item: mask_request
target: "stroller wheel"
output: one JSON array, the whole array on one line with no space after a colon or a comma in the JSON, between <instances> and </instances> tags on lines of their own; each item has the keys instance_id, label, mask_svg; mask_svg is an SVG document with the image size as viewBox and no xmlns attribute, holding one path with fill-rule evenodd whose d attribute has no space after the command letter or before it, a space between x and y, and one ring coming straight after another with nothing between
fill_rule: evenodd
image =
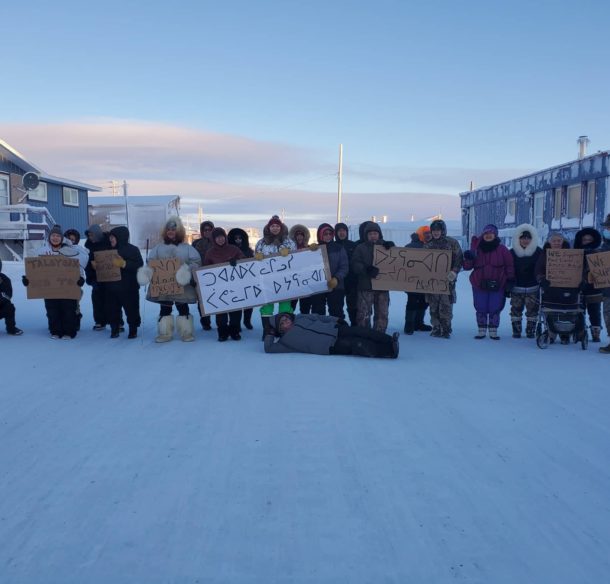
<instances>
[{"instance_id":1,"label":"stroller wheel","mask_svg":"<svg viewBox=\"0 0 610 584\"><path fill-rule=\"evenodd\" d=\"M549 345L549 336L548 332L543 332L538 334L537 333L536 340L537 346L541 349L547 349Z\"/></svg>"}]
</instances>

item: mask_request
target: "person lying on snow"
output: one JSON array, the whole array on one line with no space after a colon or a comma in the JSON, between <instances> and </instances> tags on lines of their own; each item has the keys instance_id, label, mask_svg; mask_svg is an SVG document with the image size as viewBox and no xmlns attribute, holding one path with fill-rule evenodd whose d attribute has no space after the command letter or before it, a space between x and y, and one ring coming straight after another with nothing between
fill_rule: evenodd
<instances>
[{"instance_id":1,"label":"person lying on snow","mask_svg":"<svg viewBox=\"0 0 610 584\"><path fill-rule=\"evenodd\" d=\"M266 353L285 353L296 352L323 355L356 355L366 357L389 358L397 358L399 353L399 333L395 333L391 336L369 328L357 326L351 327L341 320L335 317L315 314L295 315L290 313L280 313L275 316L274 323L274 334L270 332L264 339L264 348Z\"/></svg>"}]
</instances>

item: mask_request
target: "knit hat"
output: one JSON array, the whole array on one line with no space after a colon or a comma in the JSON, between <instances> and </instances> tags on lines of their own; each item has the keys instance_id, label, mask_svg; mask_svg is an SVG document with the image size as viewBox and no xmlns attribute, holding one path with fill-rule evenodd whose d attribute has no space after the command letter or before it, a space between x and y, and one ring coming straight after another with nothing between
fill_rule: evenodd
<instances>
[{"instance_id":1,"label":"knit hat","mask_svg":"<svg viewBox=\"0 0 610 584\"><path fill-rule=\"evenodd\" d=\"M492 233L496 238L498 235L498 228L493 224L489 224L484 227L482 231L482 235L483 235L487 233Z\"/></svg>"},{"instance_id":2,"label":"knit hat","mask_svg":"<svg viewBox=\"0 0 610 584\"><path fill-rule=\"evenodd\" d=\"M416 235L417 235L420 242L424 243L425 239L424 234L430 232L430 227L428 226L420 226L416 231Z\"/></svg>"},{"instance_id":3,"label":"knit hat","mask_svg":"<svg viewBox=\"0 0 610 584\"><path fill-rule=\"evenodd\" d=\"M63 231L60 225L59 224L55 224L51 229L49 233L49 237L53 234L58 234L62 236L63 238Z\"/></svg>"},{"instance_id":4,"label":"knit hat","mask_svg":"<svg viewBox=\"0 0 610 584\"><path fill-rule=\"evenodd\" d=\"M271 219L269 221L267 225L267 227L270 227L271 225L276 224L280 226L282 226L282 222L279 217L280 216L274 215L273 215Z\"/></svg>"},{"instance_id":5,"label":"knit hat","mask_svg":"<svg viewBox=\"0 0 610 584\"><path fill-rule=\"evenodd\" d=\"M176 218L169 218L165 225L165 229L167 230L174 229L172 230L177 230L178 226L177 221L174 219Z\"/></svg>"},{"instance_id":6,"label":"knit hat","mask_svg":"<svg viewBox=\"0 0 610 584\"><path fill-rule=\"evenodd\" d=\"M226 239L226 233L224 229L219 227L213 229L211 236L212 237L212 241L215 241L216 238L220 236L224 236Z\"/></svg>"}]
</instances>

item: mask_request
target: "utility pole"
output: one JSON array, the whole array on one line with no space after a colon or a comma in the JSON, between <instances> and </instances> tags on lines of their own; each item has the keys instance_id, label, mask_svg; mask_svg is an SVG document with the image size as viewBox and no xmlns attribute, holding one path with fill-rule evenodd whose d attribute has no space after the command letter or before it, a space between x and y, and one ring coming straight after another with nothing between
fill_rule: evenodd
<instances>
[{"instance_id":1,"label":"utility pole","mask_svg":"<svg viewBox=\"0 0 610 584\"><path fill-rule=\"evenodd\" d=\"M341 217L342 195L342 185L343 163L343 146L344 145L340 144L339 149L339 159L338 182L338 188L337 211L337 223L341 222Z\"/></svg>"},{"instance_id":2,"label":"utility pole","mask_svg":"<svg viewBox=\"0 0 610 584\"><path fill-rule=\"evenodd\" d=\"M123 192L125 208L125 214L127 226L128 230L129 228L129 224L128 203L128 186L126 180L123 180Z\"/></svg>"}]
</instances>

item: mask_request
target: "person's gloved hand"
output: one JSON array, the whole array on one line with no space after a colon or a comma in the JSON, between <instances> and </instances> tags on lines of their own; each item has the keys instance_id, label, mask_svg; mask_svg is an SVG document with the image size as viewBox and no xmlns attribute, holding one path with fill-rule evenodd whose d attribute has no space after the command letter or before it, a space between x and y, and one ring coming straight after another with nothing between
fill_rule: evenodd
<instances>
[{"instance_id":1,"label":"person's gloved hand","mask_svg":"<svg viewBox=\"0 0 610 584\"><path fill-rule=\"evenodd\" d=\"M260 252L256 252L254 255L254 259L258 261L260 261L264 259L264 254Z\"/></svg>"},{"instance_id":2,"label":"person's gloved hand","mask_svg":"<svg viewBox=\"0 0 610 584\"><path fill-rule=\"evenodd\" d=\"M281 256L286 257L288 254L289 256L290 250L287 248L281 248L279 252Z\"/></svg>"},{"instance_id":3,"label":"person's gloved hand","mask_svg":"<svg viewBox=\"0 0 610 584\"><path fill-rule=\"evenodd\" d=\"M505 285L505 292L509 294L511 292L515 285L515 281L511 279L509 281L508 279Z\"/></svg>"},{"instance_id":4,"label":"person's gloved hand","mask_svg":"<svg viewBox=\"0 0 610 584\"><path fill-rule=\"evenodd\" d=\"M379 273L379 269L375 266L367 266L366 271L367 275L371 278L375 278L377 277Z\"/></svg>"},{"instance_id":5,"label":"person's gloved hand","mask_svg":"<svg viewBox=\"0 0 610 584\"><path fill-rule=\"evenodd\" d=\"M24 274L22 277L22 281L23 285L27 287L29 284L29 280Z\"/></svg>"},{"instance_id":6,"label":"person's gloved hand","mask_svg":"<svg viewBox=\"0 0 610 584\"><path fill-rule=\"evenodd\" d=\"M235 267L237 264L237 260L235 258L231 258L229 262L229 264L233 267Z\"/></svg>"},{"instance_id":7,"label":"person's gloved hand","mask_svg":"<svg viewBox=\"0 0 610 584\"><path fill-rule=\"evenodd\" d=\"M454 282L457 278L457 274L452 270L447 274L447 281L451 283Z\"/></svg>"},{"instance_id":8,"label":"person's gloved hand","mask_svg":"<svg viewBox=\"0 0 610 584\"><path fill-rule=\"evenodd\" d=\"M153 269L149 266L143 266L138 269L137 274L137 280L139 285L144 286L148 285L152 278L153 273Z\"/></svg>"},{"instance_id":9,"label":"person's gloved hand","mask_svg":"<svg viewBox=\"0 0 610 584\"><path fill-rule=\"evenodd\" d=\"M336 288L338 284L338 282L337 278L333 277L331 277L329 281L328 279L328 287L332 289Z\"/></svg>"},{"instance_id":10,"label":"person's gloved hand","mask_svg":"<svg viewBox=\"0 0 610 584\"><path fill-rule=\"evenodd\" d=\"M124 268L126 266L126 262L121 256L112 258L112 264L116 267L120 268Z\"/></svg>"},{"instance_id":11,"label":"person's gloved hand","mask_svg":"<svg viewBox=\"0 0 610 584\"><path fill-rule=\"evenodd\" d=\"M463 258L468 261L474 261L476 257L475 253L474 252L470 250L466 250L463 255Z\"/></svg>"},{"instance_id":12,"label":"person's gloved hand","mask_svg":"<svg viewBox=\"0 0 610 584\"><path fill-rule=\"evenodd\" d=\"M309 249L313 251L316 251L319 247L320 246L316 243L313 243L309 245Z\"/></svg>"},{"instance_id":13,"label":"person's gloved hand","mask_svg":"<svg viewBox=\"0 0 610 584\"><path fill-rule=\"evenodd\" d=\"M181 286L185 286L190 284L192 276L190 267L186 264L182 264L177 270L175 278L177 283Z\"/></svg>"},{"instance_id":14,"label":"person's gloved hand","mask_svg":"<svg viewBox=\"0 0 610 584\"><path fill-rule=\"evenodd\" d=\"M394 247L394 243L390 241L384 241L382 245L386 250L388 250L393 247Z\"/></svg>"},{"instance_id":15,"label":"person's gloved hand","mask_svg":"<svg viewBox=\"0 0 610 584\"><path fill-rule=\"evenodd\" d=\"M544 278L540 281L540 285L543 290L546 290L551 287L551 283L548 279Z\"/></svg>"},{"instance_id":16,"label":"person's gloved hand","mask_svg":"<svg viewBox=\"0 0 610 584\"><path fill-rule=\"evenodd\" d=\"M79 287L82 287L84 285L85 281L85 279L81 276L76 282Z\"/></svg>"}]
</instances>

